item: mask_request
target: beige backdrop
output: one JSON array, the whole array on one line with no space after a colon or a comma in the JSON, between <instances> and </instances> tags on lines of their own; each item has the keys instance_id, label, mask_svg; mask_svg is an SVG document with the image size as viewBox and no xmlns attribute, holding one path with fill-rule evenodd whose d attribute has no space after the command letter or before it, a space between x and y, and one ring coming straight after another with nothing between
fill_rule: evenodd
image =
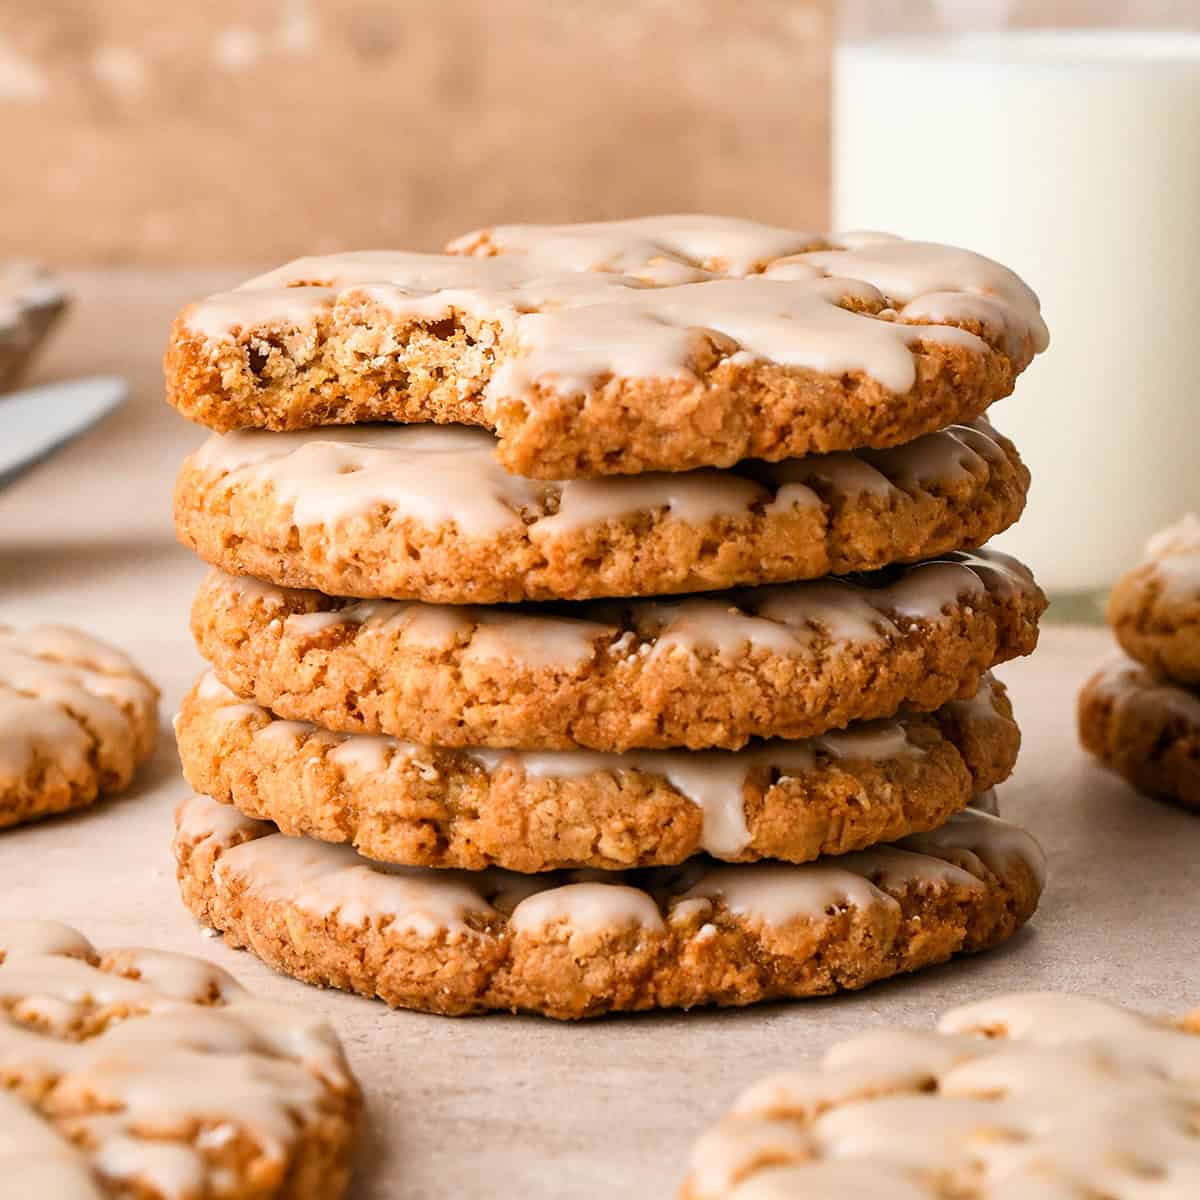
<instances>
[{"instance_id":1,"label":"beige backdrop","mask_svg":"<svg viewBox=\"0 0 1200 1200\"><path fill-rule=\"evenodd\" d=\"M0 0L0 254L23 253L58 262L265 262L346 245L436 246L448 235L496 219L579 219L681 209L747 212L774 221L821 227L825 216L829 4L824 0L202 0Z\"/></svg>"},{"instance_id":2,"label":"beige backdrop","mask_svg":"<svg viewBox=\"0 0 1200 1200\"><path fill-rule=\"evenodd\" d=\"M0 0L0 255L20 253L62 263L270 263L301 253L351 246L436 247L448 234L496 220L582 219L670 210L726 211L821 229L826 219L829 54L836 14L849 34L928 28L947 23L1200 25L1199 0L538 0Z\"/></svg>"}]
</instances>

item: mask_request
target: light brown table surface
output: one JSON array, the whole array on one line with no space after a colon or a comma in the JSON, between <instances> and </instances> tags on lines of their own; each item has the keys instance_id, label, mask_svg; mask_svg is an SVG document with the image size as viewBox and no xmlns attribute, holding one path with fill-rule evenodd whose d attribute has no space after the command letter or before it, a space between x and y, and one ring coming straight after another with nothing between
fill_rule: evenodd
<instances>
[{"instance_id":1,"label":"light brown table surface","mask_svg":"<svg viewBox=\"0 0 1200 1200\"><path fill-rule=\"evenodd\" d=\"M75 623L131 651L164 690L162 747L130 795L77 816L0 834L0 910L6 915L44 915L76 924L100 945L141 944L210 956L262 993L324 1012L343 1037L368 1096L369 1121L354 1200L449 1197L590 1198L599 1191L646 1197L670 1195L692 1138L759 1074L810 1057L836 1038L878 1022L926 1025L944 1008L981 995L1015 989L1079 989L1158 1011L1200 1004L1200 819L1139 796L1087 761L1074 740L1074 699L1079 683L1111 644L1103 631L1049 626L1036 657L1004 668L1026 739L1020 768L1000 793L1003 811L1032 828L1049 853L1051 880L1033 927L998 952L843 997L738 1011L640 1016L576 1025L507 1016L452 1020L389 1010L376 1002L310 988L273 974L254 959L203 936L177 898L169 849L172 807L184 792L168 721L201 665L187 634L188 601L203 569L174 544L169 516L170 485L180 457L203 436L162 404L158 361L170 317L182 301L223 285L234 277L205 273L158 275L113 272L75 276L80 301L36 373L38 380L117 371L133 383L133 400L91 435L0 495L0 620L11 625L46 621Z\"/></svg>"}]
</instances>

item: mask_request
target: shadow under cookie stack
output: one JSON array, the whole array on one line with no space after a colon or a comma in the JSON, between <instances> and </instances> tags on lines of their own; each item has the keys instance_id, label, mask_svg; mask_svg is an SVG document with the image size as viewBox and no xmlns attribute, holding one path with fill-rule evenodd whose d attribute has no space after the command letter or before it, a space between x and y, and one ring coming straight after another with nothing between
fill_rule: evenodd
<instances>
[{"instance_id":1,"label":"shadow under cookie stack","mask_svg":"<svg viewBox=\"0 0 1200 1200\"><path fill-rule=\"evenodd\" d=\"M1011 773L1020 738L994 665L1033 650L1044 598L1020 563L978 547L1020 517L1029 479L1015 449L982 416L1046 342L1035 296L1007 269L968 252L871 235L828 239L733 219L669 217L589 225L500 227L459 238L444 255L378 252L303 259L183 311L166 358L169 401L218 432L183 464L175 496L179 537L215 567L194 602L193 634L212 668L185 699L176 726L185 775L198 794L179 806L175 850L183 900L201 921L288 975L428 1011L526 1010L558 1017L827 994L987 948L1009 937L1034 912L1042 885L1040 851L1026 832L968 805Z\"/></svg>"}]
</instances>

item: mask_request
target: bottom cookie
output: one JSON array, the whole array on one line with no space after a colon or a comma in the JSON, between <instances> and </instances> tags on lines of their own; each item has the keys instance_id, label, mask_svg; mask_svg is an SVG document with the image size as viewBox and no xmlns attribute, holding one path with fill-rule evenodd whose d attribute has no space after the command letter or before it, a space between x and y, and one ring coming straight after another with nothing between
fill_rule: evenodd
<instances>
[{"instance_id":1,"label":"bottom cookie","mask_svg":"<svg viewBox=\"0 0 1200 1200\"><path fill-rule=\"evenodd\" d=\"M182 898L198 918L287 975L380 998L390 1005L452 1015L499 1009L576 1019L610 1012L704 1005L742 1005L764 1000L830 994L945 961L957 953L987 949L1012 935L1034 912L1043 886L1043 857L1034 839L1017 827L982 813L965 810L940 829L889 845L811 863L728 865L701 858L679 867L616 873L585 871L526 877L497 869L469 872L382 866L344 847L290 837L207 797L195 795L178 807L175 852Z\"/></svg>"},{"instance_id":2,"label":"bottom cookie","mask_svg":"<svg viewBox=\"0 0 1200 1200\"><path fill-rule=\"evenodd\" d=\"M257 1000L220 968L197 958L143 949L97 951L76 931L55 921L0 918L0 1196L24 1200L340 1200L349 1185L351 1155L361 1112L361 1094L331 1027L303 1010Z\"/></svg>"},{"instance_id":3,"label":"bottom cookie","mask_svg":"<svg viewBox=\"0 0 1200 1200\"><path fill-rule=\"evenodd\" d=\"M1191 689L1163 679L1148 668L1122 656L1115 656L1098 670L1082 687L1078 703L1078 723L1081 742L1088 751L1139 789L1200 811L1200 695Z\"/></svg>"}]
</instances>

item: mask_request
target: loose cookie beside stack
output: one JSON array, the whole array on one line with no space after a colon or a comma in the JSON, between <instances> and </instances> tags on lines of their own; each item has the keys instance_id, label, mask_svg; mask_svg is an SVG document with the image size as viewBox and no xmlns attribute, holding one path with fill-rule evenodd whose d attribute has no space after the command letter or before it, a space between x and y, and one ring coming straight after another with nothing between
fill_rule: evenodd
<instances>
[{"instance_id":1,"label":"loose cookie beside stack","mask_svg":"<svg viewBox=\"0 0 1200 1200\"><path fill-rule=\"evenodd\" d=\"M991 998L945 1013L935 1031L876 1028L830 1048L819 1066L771 1075L748 1088L722 1121L697 1140L678 1200L1085 1200L1182 1200L1197 1194L1200 1154L1194 1119L1200 1099L1200 1011L1175 1021L1139 1014L1078 994L1032 993Z\"/></svg>"},{"instance_id":2,"label":"loose cookie beside stack","mask_svg":"<svg viewBox=\"0 0 1200 1200\"><path fill-rule=\"evenodd\" d=\"M331 1027L307 1012L254 998L223 970L203 960L139 947L98 951L77 931L53 920L0 918L0 1193L11 1200L304 1200L340 1200L347 1191L362 1105L360 1091Z\"/></svg>"},{"instance_id":3,"label":"loose cookie beside stack","mask_svg":"<svg viewBox=\"0 0 1200 1200\"><path fill-rule=\"evenodd\" d=\"M1108 620L1124 653L1116 654L1087 681L1079 696L1079 726L1082 743L1089 751L1140 789L1200 810L1200 620L1200 518L1191 513L1175 525L1158 533L1147 545L1145 559L1118 582L1109 599Z\"/></svg>"},{"instance_id":4,"label":"loose cookie beside stack","mask_svg":"<svg viewBox=\"0 0 1200 1200\"><path fill-rule=\"evenodd\" d=\"M1034 296L1011 272L969 253L877 236L835 240L718 218L672 217L586 226L502 228L460 239L448 255L366 254L303 260L182 312L167 354L168 394L179 409L221 431L184 463L175 497L179 537L215 567L193 605L193 634L212 668L185 700L176 727L186 777L199 794L180 806L175 848L183 899L203 921L293 976L440 1013L520 1008L560 1016L829 993L996 944L1029 918L1042 887L1040 851L1019 828L965 807L1012 771L1019 735L992 666L1033 650L1044 599L1023 566L977 547L1019 518L1029 480L1015 448L982 418L1046 340Z\"/></svg>"},{"instance_id":5,"label":"loose cookie beside stack","mask_svg":"<svg viewBox=\"0 0 1200 1200\"><path fill-rule=\"evenodd\" d=\"M129 786L138 767L152 752L156 743L158 689L123 652L81 631L59 626L41 626L19 631L0 625L0 828L79 809Z\"/></svg>"}]
</instances>

